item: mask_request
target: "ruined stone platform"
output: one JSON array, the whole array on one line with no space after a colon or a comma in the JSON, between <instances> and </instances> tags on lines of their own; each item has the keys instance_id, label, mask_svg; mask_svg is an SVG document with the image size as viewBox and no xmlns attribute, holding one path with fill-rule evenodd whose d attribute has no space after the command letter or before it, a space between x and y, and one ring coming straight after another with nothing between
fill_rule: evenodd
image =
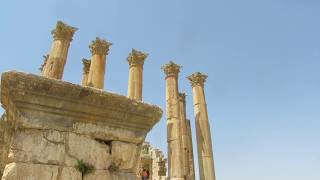
<instances>
[{"instance_id":1,"label":"ruined stone platform","mask_svg":"<svg viewBox=\"0 0 320 180\"><path fill-rule=\"evenodd\" d=\"M89 87L85 87L58 80L35 75L12 71L1 74L1 103L6 111L0 127L0 170L3 180L29 179L62 180L76 180L81 179L81 174L75 167L79 159L93 166L94 171L84 177L88 180L94 179L119 180L134 179L142 144L147 134L160 119L162 115L162 111L159 107L130 99L124 96Z\"/></svg>"}]
</instances>

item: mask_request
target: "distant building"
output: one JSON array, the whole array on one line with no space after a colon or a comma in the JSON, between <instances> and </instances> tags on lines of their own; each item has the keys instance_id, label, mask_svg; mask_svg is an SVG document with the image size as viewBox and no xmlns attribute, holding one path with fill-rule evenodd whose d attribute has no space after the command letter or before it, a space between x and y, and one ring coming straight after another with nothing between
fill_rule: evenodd
<instances>
[{"instance_id":1,"label":"distant building","mask_svg":"<svg viewBox=\"0 0 320 180\"><path fill-rule=\"evenodd\" d=\"M141 155L141 159L138 170L137 176L140 177L140 172L144 169L149 170L150 180L166 180L166 174L167 170L166 166L167 160L164 156L162 151L151 146L150 143L146 142L143 145Z\"/></svg>"}]
</instances>

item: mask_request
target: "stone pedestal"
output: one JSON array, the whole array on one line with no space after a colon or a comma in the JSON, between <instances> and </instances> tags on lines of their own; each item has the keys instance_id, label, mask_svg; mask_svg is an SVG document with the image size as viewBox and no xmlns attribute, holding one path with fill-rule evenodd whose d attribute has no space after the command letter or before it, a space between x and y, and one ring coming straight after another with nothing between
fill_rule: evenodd
<instances>
[{"instance_id":1,"label":"stone pedestal","mask_svg":"<svg viewBox=\"0 0 320 180\"><path fill-rule=\"evenodd\" d=\"M89 46L92 54L91 63L88 78L88 86L94 87L96 88L103 89L104 87L104 83L106 64L106 57L109 51L109 48L112 44L106 41L99 38L95 38L97 39L91 42L93 43Z\"/></svg>"},{"instance_id":2,"label":"stone pedestal","mask_svg":"<svg viewBox=\"0 0 320 180\"><path fill-rule=\"evenodd\" d=\"M204 84L207 76L197 72L188 77L191 83L193 92L194 109L194 113L196 118L196 131L197 139L198 155L200 175L200 180L215 180L215 173L213 156L212 145L211 135L206 102L205 98L204 89Z\"/></svg>"},{"instance_id":3,"label":"stone pedestal","mask_svg":"<svg viewBox=\"0 0 320 180\"><path fill-rule=\"evenodd\" d=\"M67 56L69 47L74 33L77 29L73 27L67 25L60 21L58 21L55 29L51 32L53 36L54 40L49 56L45 62L42 68L42 72L43 76L58 79L62 79L65 63L66 65Z\"/></svg>"},{"instance_id":4,"label":"stone pedestal","mask_svg":"<svg viewBox=\"0 0 320 180\"><path fill-rule=\"evenodd\" d=\"M1 102L6 112L0 124L0 172L3 172L2 180L34 179L41 180L81 180L81 174L75 167L80 159L93 167L93 171L83 177L87 180L105 179L110 180L134 180L142 145L147 134L159 120L163 111L158 107L129 99L124 96L106 92L93 88L78 85L34 75L17 72L2 73L1 86Z\"/></svg>"},{"instance_id":5,"label":"stone pedestal","mask_svg":"<svg viewBox=\"0 0 320 180\"><path fill-rule=\"evenodd\" d=\"M182 145L181 140L181 130L179 117L180 115L179 99L178 82L178 75L180 71L180 66L172 62L162 67L166 75L166 102L167 124L167 131L168 153L168 157L169 179L172 180L180 180L184 179L184 175L183 158L181 149Z\"/></svg>"},{"instance_id":6,"label":"stone pedestal","mask_svg":"<svg viewBox=\"0 0 320 180\"><path fill-rule=\"evenodd\" d=\"M136 49L132 49L132 51L127 59L130 66L129 73L128 92L128 96L129 98L141 101L142 99L143 78L143 66L144 62L148 55L145 53L140 52L135 50Z\"/></svg>"},{"instance_id":7,"label":"stone pedestal","mask_svg":"<svg viewBox=\"0 0 320 180\"><path fill-rule=\"evenodd\" d=\"M89 73L91 62L91 61L87 59L83 59L82 61L83 65L83 75L82 84L83 86L87 86L88 84L88 79Z\"/></svg>"}]
</instances>

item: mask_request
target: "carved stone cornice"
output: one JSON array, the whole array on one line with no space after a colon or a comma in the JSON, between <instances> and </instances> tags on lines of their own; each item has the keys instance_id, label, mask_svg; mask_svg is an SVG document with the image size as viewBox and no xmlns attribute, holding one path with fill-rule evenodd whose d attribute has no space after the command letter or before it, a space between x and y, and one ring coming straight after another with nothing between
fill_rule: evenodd
<instances>
[{"instance_id":1,"label":"carved stone cornice","mask_svg":"<svg viewBox=\"0 0 320 180\"><path fill-rule=\"evenodd\" d=\"M203 87L206 80L208 76L199 72L197 72L187 77L190 80L192 88L193 87L197 86L201 86Z\"/></svg>"},{"instance_id":2,"label":"carved stone cornice","mask_svg":"<svg viewBox=\"0 0 320 180\"><path fill-rule=\"evenodd\" d=\"M186 101L186 94L184 93L179 93L179 101L183 102L184 104Z\"/></svg>"},{"instance_id":3,"label":"carved stone cornice","mask_svg":"<svg viewBox=\"0 0 320 180\"><path fill-rule=\"evenodd\" d=\"M105 40L101 39L97 37L96 38L89 47L92 54L93 55L97 54L100 55L107 55L109 51L109 47L113 44L109 42L108 42Z\"/></svg>"},{"instance_id":4,"label":"carved stone cornice","mask_svg":"<svg viewBox=\"0 0 320 180\"><path fill-rule=\"evenodd\" d=\"M1 77L1 103L6 111L13 112L12 107L15 107L16 111L22 115L19 118L19 128L54 129L60 131L64 131L87 134L95 138L101 138L101 139L113 137L112 140L116 140L134 143L141 143L144 141L146 134L160 119L162 115L162 110L157 106L130 99L125 96L107 92L95 88L85 87L67 82L26 73L12 71L3 73Z\"/></svg>"},{"instance_id":5,"label":"carved stone cornice","mask_svg":"<svg viewBox=\"0 0 320 180\"><path fill-rule=\"evenodd\" d=\"M168 62L170 63L164 65L163 67L162 65L162 68L167 77L172 76L173 76L177 77L180 71L181 66L176 64L172 61Z\"/></svg>"},{"instance_id":6,"label":"carved stone cornice","mask_svg":"<svg viewBox=\"0 0 320 180\"><path fill-rule=\"evenodd\" d=\"M127 59L128 62L130 66L135 66L139 65L143 66L145 60L148 56L148 54L146 53L144 53L140 51L138 51L134 49L132 49L132 51L129 55Z\"/></svg>"},{"instance_id":7,"label":"carved stone cornice","mask_svg":"<svg viewBox=\"0 0 320 180\"><path fill-rule=\"evenodd\" d=\"M75 32L78 29L74 27L72 27L66 24L61 21L58 21L56 25L56 27L55 29L51 31L51 33L53 36L54 40L63 40L72 41L73 36Z\"/></svg>"},{"instance_id":8,"label":"carved stone cornice","mask_svg":"<svg viewBox=\"0 0 320 180\"><path fill-rule=\"evenodd\" d=\"M83 58L82 60L83 66L83 72L84 74L88 74L90 69L91 61L91 60Z\"/></svg>"}]
</instances>

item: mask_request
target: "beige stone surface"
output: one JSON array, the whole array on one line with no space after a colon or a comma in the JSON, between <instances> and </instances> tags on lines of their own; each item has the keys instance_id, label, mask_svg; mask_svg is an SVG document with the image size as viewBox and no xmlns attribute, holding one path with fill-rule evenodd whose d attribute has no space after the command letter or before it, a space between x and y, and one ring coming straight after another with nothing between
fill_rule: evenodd
<instances>
[{"instance_id":1,"label":"beige stone surface","mask_svg":"<svg viewBox=\"0 0 320 180\"><path fill-rule=\"evenodd\" d=\"M102 142L97 141L89 137L73 134L75 133L70 133L68 134L67 147L67 154L69 157L66 161L66 165L69 166L74 166L77 162L77 160L83 160L91 165L95 167L95 169L101 170L102 169L107 169L110 165L111 163L110 146Z\"/></svg>"},{"instance_id":2,"label":"beige stone surface","mask_svg":"<svg viewBox=\"0 0 320 180\"><path fill-rule=\"evenodd\" d=\"M59 172L59 176L57 180L82 180L81 178L81 174L76 168L72 167L63 167L61 168L60 166Z\"/></svg>"},{"instance_id":3,"label":"beige stone surface","mask_svg":"<svg viewBox=\"0 0 320 180\"><path fill-rule=\"evenodd\" d=\"M204 91L204 84L206 80L207 76L198 72L188 77L189 81L190 80L193 92L194 110L196 125L196 134L197 138L198 156L199 162L200 180L215 180L215 173L213 155L211 134L206 102Z\"/></svg>"},{"instance_id":4,"label":"beige stone surface","mask_svg":"<svg viewBox=\"0 0 320 180\"><path fill-rule=\"evenodd\" d=\"M112 161L118 166L120 170L124 170L128 172L135 172L136 164L137 164L140 153L138 152L137 151L138 146L136 144L132 144L118 141L113 141L112 144L112 153L111 151L112 157Z\"/></svg>"},{"instance_id":5,"label":"beige stone surface","mask_svg":"<svg viewBox=\"0 0 320 180\"><path fill-rule=\"evenodd\" d=\"M36 164L16 163L9 163L11 164L7 164L4 172L2 178L2 180L58 180L58 166L50 165Z\"/></svg>"},{"instance_id":6,"label":"beige stone surface","mask_svg":"<svg viewBox=\"0 0 320 180\"><path fill-rule=\"evenodd\" d=\"M132 51L127 59L128 62L130 67L129 69L129 73L128 92L128 97L132 99L139 100L141 101L142 100L143 80L143 65L145 60L148 56L148 54L132 49Z\"/></svg>"},{"instance_id":7,"label":"beige stone surface","mask_svg":"<svg viewBox=\"0 0 320 180\"><path fill-rule=\"evenodd\" d=\"M184 179L184 169L183 164L181 130L180 121L179 116L180 118L180 110L178 92L179 94L178 85L178 75L180 71L180 66L172 62L163 66L164 73L166 74L166 102L167 124L167 133L168 151L168 155L169 179Z\"/></svg>"},{"instance_id":8,"label":"beige stone surface","mask_svg":"<svg viewBox=\"0 0 320 180\"><path fill-rule=\"evenodd\" d=\"M14 133L14 127L15 125L8 122L8 114L5 113L4 113L1 118L0 121L0 177L2 176L4 169L4 168L8 162L8 156L10 149L10 148L12 141L12 137ZM11 115L13 114L9 113Z\"/></svg>"},{"instance_id":9,"label":"beige stone surface","mask_svg":"<svg viewBox=\"0 0 320 180\"><path fill-rule=\"evenodd\" d=\"M84 175L84 180L117 180L117 179L112 177L112 176L109 172L105 171L98 170L96 171L95 171L85 176Z\"/></svg>"},{"instance_id":10,"label":"beige stone surface","mask_svg":"<svg viewBox=\"0 0 320 180\"><path fill-rule=\"evenodd\" d=\"M86 179L106 179L110 173L109 179L119 180L128 179L135 177L135 169L140 152L142 143L150 129L161 119L162 111L159 107L136 101L123 96L89 87L85 87L53 79L19 72L7 72L2 74L1 83L1 102L6 112L5 125L9 126L8 130L0 140L2 144L6 138L5 149L1 148L1 171L6 164L2 179L45 179L66 180L79 178L79 173L74 168L78 160L82 160L93 166L95 172ZM116 171L111 171L110 167L115 164L119 166ZM4 130L0 128L2 134Z\"/></svg>"},{"instance_id":11,"label":"beige stone surface","mask_svg":"<svg viewBox=\"0 0 320 180\"><path fill-rule=\"evenodd\" d=\"M8 162L19 162L40 163L60 165L64 163L65 147L63 141L54 141L57 136L62 136L55 133L56 137L52 137L55 135L49 132L47 134L51 134L52 140L48 139L45 135L47 132L39 130L33 129L22 129L24 130L17 131L13 137L13 140L8 157ZM62 139L57 139L60 140Z\"/></svg>"},{"instance_id":12,"label":"beige stone surface","mask_svg":"<svg viewBox=\"0 0 320 180\"><path fill-rule=\"evenodd\" d=\"M106 127L104 123L75 123L74 122L73 127L74 132L81 134L87 134L93 137L95 137L99 139L109 139L116 140L133 143L138 143L136 144L143 142L145 138L145 130L137 131L130 129L112 126L107 126Z\"/></svg>"}]
</instances>

